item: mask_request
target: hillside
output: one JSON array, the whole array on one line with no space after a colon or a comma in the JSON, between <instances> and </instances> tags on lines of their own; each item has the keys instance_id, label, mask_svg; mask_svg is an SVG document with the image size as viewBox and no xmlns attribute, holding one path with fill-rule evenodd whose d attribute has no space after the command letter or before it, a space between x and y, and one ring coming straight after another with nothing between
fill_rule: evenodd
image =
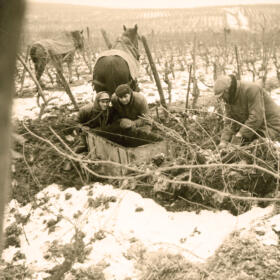
<instances>
[{"instance_id":1,"label":"hillside","mask_svg":"<svg viewBox=\"0 0 280 280\"><path fill-rule=\"evenodd\" d=\"M277 28L279 25L280 5L257 5L217 7L213 7L174 9L111 9L96 7L77 6L64 4L38 3L34 3L28 6L26 17L26 23L24 40L25 42L50 35L60 30L71 29L81 29L89 26L91 32L95 39L99 40L101 38L100 29L103 28L112 36L119 34L123 24L130 26L137 23L142 34L152 34L160 36L164 36L167 34L183 34L191 32L210 31L219 32L225 27L236 29L255 31L261 30L261 25L267 28Z\"/></svg>"}]
</instances>

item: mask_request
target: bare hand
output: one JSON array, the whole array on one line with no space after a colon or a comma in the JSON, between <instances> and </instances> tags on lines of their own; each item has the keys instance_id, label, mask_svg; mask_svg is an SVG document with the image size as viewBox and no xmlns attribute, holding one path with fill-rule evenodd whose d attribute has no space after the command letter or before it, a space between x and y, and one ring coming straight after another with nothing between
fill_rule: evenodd
<instances>
[{"instance_id":1,"label":"bare hand","mask_svg":"<svg viewBox=\"0 0 280 280\"><path fill-rule=\"evenodd\" d=\"M126 118L122 118L124 119L121 119L120 123L120 127L124 129L129 129L135 127L135 125L134 121L131 120Z\"/></svg>"}]
</instances>

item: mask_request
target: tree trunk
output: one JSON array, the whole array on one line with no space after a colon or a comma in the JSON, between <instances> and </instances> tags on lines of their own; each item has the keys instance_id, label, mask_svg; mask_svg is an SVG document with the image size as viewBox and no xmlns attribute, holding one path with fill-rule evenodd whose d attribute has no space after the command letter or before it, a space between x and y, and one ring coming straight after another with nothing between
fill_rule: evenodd
<instances>
[{"instance_id":1,"label":"tree trunk","mask_svg":"<svg viewBox=\"0 0 280 280\"><path fill-rule=\"evenodd\" d=\"M13 79L16 68L16 55L19 46L20 32L23 25L23 18L25 3L23 0L2 0L0 3L0 79L0 133L1 137L0 146L0 256L4 245L3 236L3 217L5 205L8 196L10 184L9 176L10 166L10 154L11 118L12 98L15 92Z\"/></svg>"}]
</instances>

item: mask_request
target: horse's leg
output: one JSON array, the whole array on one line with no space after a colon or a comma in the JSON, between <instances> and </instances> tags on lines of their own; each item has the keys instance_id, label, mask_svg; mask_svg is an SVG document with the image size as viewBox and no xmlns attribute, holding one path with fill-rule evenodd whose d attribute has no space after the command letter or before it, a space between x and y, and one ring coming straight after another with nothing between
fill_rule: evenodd
<instances>
[{"instance_id":1,"label":"horse's leg","mask_svg":"<svg viewBox=\"0 0 280 280\"><path fill-rule=\"evenodd\" d=\"M69 78L69 83L73 83L72 74L72 62L68 62L67 64L68 68Z\"/></svg>"},{"instance_id":2,"label":"horse's leg","mask_svg":"<svg viewBox=\"0 0 280 280\"><path fill-rule=\"evenodd\" d=\"M47 64L45 70L49 78L52 85L53 87L54 85L54 83L53 78L49 70L49 68Z\"/></svg>"},{"instance_id":3,"label":"horse's leg","mask_svg":"<svg viewBox=\"0 0 280 280\"><path fill-rule=\"evenodd\" d=\"M35 66L36 77L42 88L46 87L45 86L43 82L41 81L40 80L43 73L45 69L47 63L47 59L45 58L39 58L37 62L34 64Z\"/></svg>"},{"instance_id":4,"label":"horse's leg","mask_svg":"<svg viewBox=\"0 0 280 280\"><path fill-rule=\"evenodd\" d=\"M63 72L63 68L62 61L63 63L62 59L63 60L61 56L57 56L56 64L57 68L61 71L62 74ZM61 86L62 84L62 83L59 77L58 73L56 73L56 79L57 85Z\"/></svg>"},{"instance_id":5,"label":"horse's leg","mask_svg":"<svg viewBox=\"0 0 280 280\"><path fill-rule=\"evenodd\" d=\"M74 55L75 54L71 53L69 54L69 58L68 56L66 63L67 62L68 71L69 79L69 83L72 83L73 82L72 75L72 67L74 59Z\"/></svg>"},{"instance_id":6,"label":"horse's leg","mask_svg":"<svg viewBox=\"0 0 280 280\"><path fill-rule=\"evenodd\" d=\"M46 66L47 62L47 54L45 50L42 46L38 45L36 45L31 48L30 53L31 58L34 64L35 71L36 75L36 78L40 84L43 89L44 85L40 80Z\"/></svg>"}]
</instances>

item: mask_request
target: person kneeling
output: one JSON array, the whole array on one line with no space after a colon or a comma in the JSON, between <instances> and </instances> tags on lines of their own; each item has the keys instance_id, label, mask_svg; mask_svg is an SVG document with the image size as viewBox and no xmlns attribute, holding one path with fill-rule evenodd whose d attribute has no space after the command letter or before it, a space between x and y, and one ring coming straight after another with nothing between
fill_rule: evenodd
<instances>
[{"instance_id":1,"label":"person kneeling","mask_svg":"<svg viewBox=\"0 0 280 280\"><path fill-rule=\"evenodd\" d=\"M113 108L109 106L110 102L110 97L109 93L103 91L97 93L94 103L91 103L84 106L79 110L78 117L77 121L84 126L94 129L101 130L105 129L112 123L113 119ZM76 149L76 153L88 152L88 148L86 139L86 135L82 134L81 137L81 142Z\"/></svg>"},{"instance_id":2,"label":"person kneeling","mask_svg":"<svg viewBox=\"0 0 280 280\"><path fill-rule=\"evenodd\" d=\"M262 87L255 83L245 81L237 80L234 75L230 75L226 76L220 76L216 81L214 87L214 95L225 102L226 118L219 146L221 148L226 147L229 142L236 145L240 145L252 142L258 135L274 140L280 136L280 108L272 99Z\"/></svg>"},{"instance_id":3,"label":"person kneeling","mask_svg":"<svg viewBox=\"0 0 280 280\"><path fill-rule=\"evenodd\" d=\"M142 117L144 117L149 113L149 109L147 101L145 97L141 93L137 92L133 92L131 88L126 84L122 84L117 87L112 97L112 107L116 110L119 120L119 124L121 129L127 130L131 130L134 128L139 128L144 131L150 131L151 127L147 123Z\"/></svg>"}]
</instances>

